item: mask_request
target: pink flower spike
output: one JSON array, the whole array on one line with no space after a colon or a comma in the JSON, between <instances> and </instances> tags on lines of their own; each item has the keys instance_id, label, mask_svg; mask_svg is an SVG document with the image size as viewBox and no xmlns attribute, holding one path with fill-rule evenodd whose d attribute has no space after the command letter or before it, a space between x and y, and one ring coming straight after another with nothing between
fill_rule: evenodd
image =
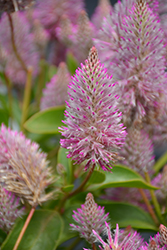
<instances>
[{"instance_id":1,"label":"pink flower spike","mask_svg":"<svg viewBox=\"0 0 167 250\"><path fill-rule=\"evenodd\" d=\"M66 106L66 109L69 113L69 117L64 122L67 126L68 130L62 127L60 131L65 138L60 140L60 143L62 147L69 149L69 153L76 164L80 164L85 161L85 166L90 167L94 164L100 166L102 169L110 171L112 163L120 159L120 158L117 152L124 143L126 135L125 129L122 125L120 126L122 117L117 108L117 100L115 97L115 88L112 84L112 80L108 78L106 73L99 60L96 48L92 46L88 59L82 67L82 74L78 69L76 77L81 88L73 86L75 92L69 88L70 97L68 101L69 105ZM86 83L83 82L82 77L84 77ZM92 74L94 79L92 81ZM83 101L79 102L81 98ZM98 75L100 70L100 76Z\"/></svg>"}]
</instances>

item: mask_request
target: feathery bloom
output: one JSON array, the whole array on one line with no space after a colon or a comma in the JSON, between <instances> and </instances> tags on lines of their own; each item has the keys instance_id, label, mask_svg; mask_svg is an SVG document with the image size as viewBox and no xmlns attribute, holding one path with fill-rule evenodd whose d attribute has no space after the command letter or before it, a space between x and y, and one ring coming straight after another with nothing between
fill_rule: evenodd
<instances>
[{"instance_id":1,"label":"feathery bloom","mask_svg":"<svg viewBox=\"0 0 167 250\"><path fill-rule=\"evenodd\" d=\"M160 234L159 232L153 237L154 238L150 237L149 243L144 243L146 244L139 249L142 250L166 250L167 248L167 228L163 225L161 224L159 228Z\"/></svg>"},{"instance_id":2,"label":"feathery bloom","mask_svg":"<svg viewBox=\"0 0 167 250\"><path fill-rule=\"evenodd\" d=\"M73 211L74 215L73 216L74 220L76 221L78 225L72 224L69 225L74 229L72 230L74 230L79 232L81 237L85 238L90 244L94 243L96 239L92 231L93 229L97 231L100 235L102 233L105 227L105 222L107 219L109 213L105 214L104 207L99 206L95 203L93 195L90 193L88 193L86 197L86 200L84 204L80 206L82 207L76 210L78 211Z\"/></svg>"},{"instance_id":3,"label":"feathery bloom","mask_svg":"<svg viewBox=\"0 0 167 250\"><path fill-rule=\"evenodd\" d=\"M114 235L112 234L109 226L107 222L105 222L106 228L105 232L106 231L108 238L108 243L105 243L103 240L95 230L93 230L93 232L96 237L96 241L101 243L102 247L99 244L99 248L102 250L108 250L112 249L117 250L137 250L142 245L143 241L143 240L137 232L132 230L127 234L122 231L120 232L118 224L116 225L116 229Z\"/></svg>"},{"instance_id":4,"label":"feathery bloom","mask_svg":"<svg viewBox=\"0 0 167 250\"><path fill-rule=\"evenodd\" d=\"M20 10L22 10L30 6L34 1L35 0L0 0L0 14L2 14L4 12L10 13Z\"/></svg>"},{"instance_id":5,"label":"feathery bloom","mask_svg":"<svg viewBox=\"0 0 167 250\"><path fill-rule=\"evenodd\" d=\"M16 198L16 196L10 192L9 192L6 190L0 185L0 228L4 231L8 233L13 225L16 219L24 214L24 207L21 207L20 209L20 199L18 198Z\"/></svg>"},{"instance_id":6,"label":"feathery bloom","mask_svg":"<svg viewBox=\"0 0 167 250\"><path fill-rule=\"evenodd\" d=\"M153 148L153 144L147 133L143 130L132 127L127 130L128 134L126 138L125 144L123 146L120 152L120 155L124 157L123 164L133 169L143 175L144 175L144 172L149 172L149 174L153 174L154 156Z\"/></svg>"},{"instance_id":7,"label":"feathery bloom","mask_svg":"<svg viewBox=\"0 0 167 250\"><path fill-rule=\"evenodd\" d=\"M34 21L33 19L33 25L32 29L33 37L33 41L35 44L39 52L41 57L44 57L45 53L44 53L48 42L49 40L49 34L43 27L39 21L40 20L35 19Z\"/></svg>"},{"instance_id":8,"label":"feathery bloom","mask_svg":"<svg viewBox=\"0 0 167 250\"><path fill-rule=\"evenodd\" d=\"M17 50L19 54L27 68L31 66L33 69L33 75L35 76L38 72L38 68L39 56L36 50L35 44L34 44L32 35L30 32L30 26L26 17L24 13L18 12L12 14L12 18L14 31L14 37ZM23 67L16 57L15 53L14 53L12 44L11 35L11 29L7 15L8 14L3 14L3 15L0 21L0 43L2 47L2 49L6 51L7 55L7 59L6 63L5 72L12 82L21 84L25 84L26 78L26 73Z\"/></svg>"},{"instance_id":9,"label":"feathery bloom","mask_svg":"<svg viewBox=\"0 0 167 250\"><path fill-rule=\"evenodd\" d=\"M73 0L60 0L62 1L56 0L39 0L37 3L37 5L35 11L35 17L40 20L44 27L53 31L59 24L60 19L63 14L67 15L73 23L74 21L75 23L78 13L84 8L84 4L83 0L77 0L79 1Z\"/></svg>"},{"instance_id":10,"label":"feathery bloom","mask_svg":"<svg viewBox=\"0 0 167 250\"><path fill-rule=\"evenodd\" d=\"M118 3L115 12L110 14L103 22L102 29L99 34L99 39L95 39L95 43L99 52L100 59L108 69L110 74L113 74L113 79L118 81L118 88L120 97L119 102L119 108L123 113L123 118L124 124L128 127L135 121L141 120L150 123L161 114L165 104L161 101L163 93L166 95L164 91L166 82L165 63L164 33L157 15L149 8L146 1L142 0L138 1L129 9L125 8L121 2Z\"/></svg>"},{"instance_id":11,"label":"feathery bloom","mask_svg":"<svg viewBox=\"0 0 167 250\"><path fill-rule=\"evenodd\" d=\"M92 23L94 24L97 30L99 30L100 29L102 24L103 18L108 16L113 10L112 6L109 0L99 0L98 5L95 10L91 18Z\"/></svg>"},{"instance_id":12,"label":"feathery bloom","mask_svg":"<svg viewBox=\"0 0 167 250\"><path fill-rule=\"evenodd\" d=\"M62 61L59 65L56 75L54 75L49 83L47 83L46 87L43 91L43 96L41 100L41 110L51 107L62 105L65 105L65 100L67 100L67 88L70 81L70 74L68 71L66 64L63 62Z\"/></svg>"},{"instance_id":13,"label":"feathery bloom","mask_svg":"<svg viewBox=\"0 0 167 250\"><path fill-rule=\"evenodd\" d=\"M74 54L78 61L81 62L86 59L89 53L89 51L93 44L92 42L92 38L95 31L94 27L91 22L90 22L87 14L85 10L83 10L79 13L78 18L76 24L72 24L72 23L69 18L68 19L66 15L63 15L60 21L60 25L56 30L56 34L58 38L64 45L68 47L70 51Z\"/></svg>"},{"instance_id":14,"label":"feathery bloom","mask_svg":"<svg viewBox=\"0 0 167 250\"><path fill-rule=\"evenodd\" d=\"M116 151L121 147L125 140L126 133L125 129L121 123L121 113L118 112L116 105L118 96L113 93L114 85L111 78L106 74L106 70L102 66L99 61L96 48L92 47L89 56L84 65L80 64L82 69L78 68L69 86L69 93L68 91L69 98L66 109L65 114L67 118L62 122L68 126L66 127L61 127L60 130L65 139L60 139L61 146L68 149L68 158L72 157L73 160L78 164L85 162L85 169L88 169L92 165L98 164L103 170L111 170L111 162L115 162L116 160L120 159Z\"/></svg>"},{"instance_id":15,"label":"feathery bloom","mask_svg":"<svg viewBox=\"0 0 167 250\"><path fill-rule=\"evenodd\" d=\"M51 169L48 165L48 161L46 159L46 154L42 153L37 143L31 142L31 140L25 138L25 136L20 132L13 131L3 125L2 124L0 134L0 170L1 182L6 190L10 191L14 193L20 197L27 200L31 206L35 207L39 204L46 201L54 196L52 192L47 194L45 193L45 189L51 184L53 183L53 178L51 174Z\"/></svg>"}]
</instances>

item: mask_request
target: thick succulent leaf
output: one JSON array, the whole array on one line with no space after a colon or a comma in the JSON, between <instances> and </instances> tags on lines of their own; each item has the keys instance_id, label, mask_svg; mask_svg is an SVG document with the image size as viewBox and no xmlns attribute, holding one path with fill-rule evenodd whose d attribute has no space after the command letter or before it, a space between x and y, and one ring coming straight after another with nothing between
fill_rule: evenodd
<instances>
[{"instance_id":1,"label":"thick succulent leaf","mask_svg":"<svg viewBox=\"0 0 167 250\"><path fill-rule=\"evenodd\" d=\"M93 184L93 183L89 186L87 187L87 191L93 191L99 189L107 188L112 187L134 187L148 189L154 189L154 190L158 189L157 187L150 185L143 179L143 177L133 170L127 167L121 165L117 165L113 167L112 172L103 172L105 175L105 181L99 184Z\"/></svg>"},{"instance_id":2,"label":"thick succulent leaf","mask_svg":"<svg viewBox=\"0 0 167 250\"><path fill-rule=\"evenodd\" d=\"M59 214L57 212L49 210L37 210L34 214L18 248L18 250L55 250L56 248L59 244L60 239L63 229L63 221ZM9 250L13 249L14 245L23 226L26 219L25 215L24 218L19 220L15 225L13 229L9 234L3 244L1 248L1 250Z\"/></svg>"},{"instance_id":3,"label":"thick succulent leaf","mask_svg":"<svg viewBox=\"0 0 167 250\"><path fill-rule=\"evenodd\" d=\"M132 228L141 229L146 229L153 230L157 231L158 229L152 219L151 216L140 208L133 205L119 202L104 201L102 202L98 202L98 204L105 207L105 212L109 212L110 222L111 220L111 226L116 227L114 226L118 223L120 228L122 227L126 227L130 225Z\"/></svg>"},{"instance_id":4,"label":"thick succulent leaf","mask_svg":"<svg viewBox=\"0 0 167 250\"><path fill-rule=\"evenodd\" d=\"M62 126L63 125L62 121L64 118L64 113L65 107L63 106L56 106L58 107L53 107L39 112L34 115L28 120L26 122L24 125L25 129L26 129L30 132L40 134L51 134L58 133L59 131L58 127Z\"/></svg>"}]
</instances>

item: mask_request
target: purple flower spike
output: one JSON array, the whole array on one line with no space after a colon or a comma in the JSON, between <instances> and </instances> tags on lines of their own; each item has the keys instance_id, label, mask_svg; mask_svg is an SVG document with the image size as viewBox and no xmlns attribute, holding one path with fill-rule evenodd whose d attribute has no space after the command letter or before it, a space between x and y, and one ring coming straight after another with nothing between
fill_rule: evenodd
<instances>
[{"instance_id":1,"label":"purple flower spike","mask_svg":"<svg viewBox=\"0 0 167 250\"><path fill-rule=\"evenodd\" d=\"M47 155L41 151L38 144L31 142L31 140L25 138L25 136L20 132L13 131L3 125L1 126L0 135L0 183L4 186L6 190L10 191L23 199L27 200L30 205L35 208L39 204L41 204L46 201L53 197L53 192L45 193L45 189L51 184L53 183L54 179L52 176L52 171L50 166L49 168L49 163L46 159Z\"/></svg>"},{"instance_id":2,"label":"purple flower spike","mask_svg":"<svg viewBox=\"0 0 167 250\"><path fill-rule=\"evenodd\" d=\"M123 121L126 127L130 127L134 121L141 121L152 125L156 118L162 114L164 109L164 103L163 96L166 96L165 53L166 55L164 33L157 14L150 9L147 1L141 0L133 1L127 0L122 3L119 1L116 6L115 12L110 14L103 22L102 28L98 35L99 39L95 39L95 44L99 50L99 54L102 61L108 69L108 72L113 75L113 79L118 81L119 106L118 107L123 114Z\"/></svg>"},{"instance_id":3,"label":"purple flower spike","mask_svg":"<svg viewBox=\"0 0 167 250\"><path fill-rule=\"evenodd\" d=\"M108 214L105 214L104 207L99 206L95 203L93 195L90 193L88 193L86 197L86 200L84 204L82 206L81 204L81 209L76 209L79 211L72 211L74 212L73 219L79 224L77 225L72 224L70 225L73 229L74 230L79 232L81 237L85 238L91 244L95 242L96 238L93 233L92 230L94 230L99 234L104 230L105 226L105 221L107 220Z\"/></svg>"},{"instance_id":4,"label":"purple flower spike","mask_svg":"<svg viewBox=\"0 0 167 250\"><path fill-rule=\"evenodd\" d=\"M132 230L132 229L119 230L119 227L117 223L116 228L114 235L113 233L111 233L109 225L106 223L105 233L108 237L108 243L105 243L102 239L98 234L97 232L93 231L95 236L96 236L96 241L101 243L102 246L103 247L99 246L100 249L105 250L112 250L110 249L117 250L138 250L141 245L142 245L143 241L143 240L137 232Z\"/></svg>"},{"instance_id":5,"label":"purple flower spike","mask_svg":"<svg viewBox=\"0 0 167 250\"><path fill-rule=\"evenodd\" d=\"M78 164L85 162L85 167L86 171L90 167L95 164L99 165L103 170L110 171L112 162L116 162L120 158L118 155L117 150L121 147L125 140L126 134L125 128L121 122L121 113L118 112L117 106L117 97L114 91L114 84L110 76L106 75L106 71L100 63L96 48L92 47L89 56L84 65L80 64L82 69L78 68L69 86L68 94L69 96L65 113L67 118L64 122L68 127L61 127L60 130L65 139L60 139L61 146L69 150L67 157L73 159Z\"/></svg>"},{"instance_id":6,"label":"purple flower spike","mask_svg":"<svg viewBox=\"0 0 167 250\"><path fill-rule=\"evenodd\" d=\"M61 105L65 105L65 101L67 98L67 87L70 81L70 74L68 71L66 64L63 62L62 61L59 65L58 69L57 74L52 77L51 81L47 84L45 89L43 91L43 96L41 100L41 110L52 107Z\"/></svg>"},{"instance_id":7,"label":"purple flower spike","mask_svg":"<svg viewBox=\"0 0 167 250\"><path fill-rule=\"evenodd\" d=\"M4 231L8 233L13 225L16 219L24 214L24 207L20 208L20 199L16 198L15 195L10 192L6 191L0 184L0 228Z\"/></svg>"}]
</instances>

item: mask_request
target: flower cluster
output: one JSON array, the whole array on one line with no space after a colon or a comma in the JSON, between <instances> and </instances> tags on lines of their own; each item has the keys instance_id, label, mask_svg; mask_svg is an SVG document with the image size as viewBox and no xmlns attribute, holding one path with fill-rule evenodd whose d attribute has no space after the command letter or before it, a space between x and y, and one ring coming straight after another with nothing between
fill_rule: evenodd
<instances>
[{"instance_id":1,"label":"flower cluster","mask_svg":"<svg viewBox=\"0 0 167 250\"><path fill-rule=\"evenodd\" d=\"M116 150L121 147L125 140L126 133L122 123L121 122L121 113L119 113L116 105L118 96L114 92L114 84L110 76L107 75L106 71L102 66L99 61L96 48L92 47L89 56L84 65L81 64L81 69L76 70L76 74L72 78L68 92L69 98L65 114L67 118L64 122L67 126L59 129L65 138L60 140L61 146L69 150L67 157L71 157L78 164L85 162L85 169L88 169L92 165L98 164L103 170L107 170L111 168L111 164L118 159L120 159Z\"/></svg>"},{"instance_id":2,"label":"flower cluster","mask_svg":"<svg viewBox=\"0 0 167 250\"><path fill-rule=\"evenodd\" d=\"M86 197L86 200L84 204L82 206L81 204L81 209L76 209L79 211L73 211L74 213L73 217L76 222L79 225L71 224L70 225L73 229L74 230L79 232L81 236L82 237L86 239L89 243L94 243L96 239L94 235L92 230L96 230L100 235L102 233L105 227L105 222L108 218L108 214L109 213L105 214L104 207L98 206L95 202L92 194L90 193L88 193Z\"/></svg>"},{"instance_id":3,"label":"flower cluster","mask_svg":"<svg viewBox=\"0 0 167 250\"><path fill-rule=\"evenodd\" d=\"M27 200L31 206L35 207L43 202L48 200L49 198L53 197L53 193L45 194L45 189L53 182L53 178L51 174L51 169L48 165L48 161L46 159L46 154L41 152L37 143L32 143L31 140L25 138L25 137L21 132L19 133L6 128L3 124L0 132L0 147L1 151L0 156L0 170L1 182L5 188L7 190L16 194L23 199Z\"/></svg>"},{"instance_id":4,"label":"flower cluster","mask_svg":"<svg viewBox=\"0 0 167 250\"><path fill-rule=\"evenodd\" d=\"M56 75L54 75L49 83L47 83L46 87L43 91L43 96L41 100L41 110L51 107L62 105L63 105L65 104L65 100L67 100L67 88L70 81L70 75L67 68L66 64L62 62L59 66Z\"/></svg>"},{"instance_id":5,"label":"flower cluster","mask_svg":"<svg viewBox=\"0 0 167 250\"><path fill-rule=\"evenodd\" d=\"M4 231L8 233L13 225L16 219L24 214L24 207L20 208L20 199L18 198L16 198L16 196L10 192L9 192L6 190L0 185L0 228Z\"/></svg>"}]
</instances>

